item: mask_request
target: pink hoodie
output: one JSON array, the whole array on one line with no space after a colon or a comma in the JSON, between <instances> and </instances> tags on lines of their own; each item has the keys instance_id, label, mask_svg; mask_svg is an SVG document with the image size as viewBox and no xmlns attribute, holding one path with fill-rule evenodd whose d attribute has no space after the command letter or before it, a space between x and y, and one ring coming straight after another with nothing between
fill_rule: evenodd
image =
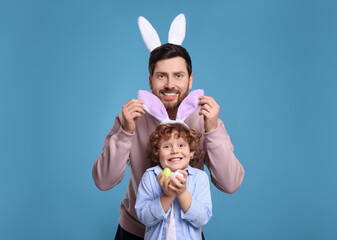
<instances>
[{"instance_id":1,"label":"pink hoodie","mask_svg":"<svg viewBox=\"0 0 337 240\"><path fill-rule=\"evenodd\" d=\"M122 117L120 113L116 118L115 122L105 139L102 152L94 164L92 173L96 186L101 190L108 190L120 183L125 174L127 164L130 169L130 177L125 198L121 201L121 205L119 223L123 229L137 236L144 237L145 228L139 221L134 208L136 200L136 196L139 183L146 169L150 167L147 157L147 151L149 136L160 122L148 113L145 114L137 120L135 134L129 134L124 131L121 126L121 121ZM201 147L205 153L204 162L200 161L195 167L204 170L204 163L210 171L212 183L220 190L227 193L234 193L240 186L244 176L244 169L233 153L234 148L223 123L219 118L218 126L214 131L205 133L203 116L199 116L199 109L186 118L185 122L188 126L201 132L202 136L200 141Z\"/></svg>"}]
</instances>

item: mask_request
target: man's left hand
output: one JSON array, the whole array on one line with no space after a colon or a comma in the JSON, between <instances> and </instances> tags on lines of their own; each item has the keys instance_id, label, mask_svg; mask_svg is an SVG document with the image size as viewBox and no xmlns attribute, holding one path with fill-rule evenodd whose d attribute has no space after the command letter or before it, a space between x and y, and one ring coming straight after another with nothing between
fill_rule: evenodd
<instances>
[{"instance_id":1,"label":"man's left hand","mask_svg":"<svg viewBox=\"0 0 337 240\"><path fill-rule=\"evenodd\" d=\"M209 132L214 130L217 128L218 124L218 119L220 108L220 107L217 103L212 97L206 96L202 96L198 98L200 99L199 104L201 107L199 113L199 114L204 116L204 124L205 132Z\"/></svg>"}]
</instances>

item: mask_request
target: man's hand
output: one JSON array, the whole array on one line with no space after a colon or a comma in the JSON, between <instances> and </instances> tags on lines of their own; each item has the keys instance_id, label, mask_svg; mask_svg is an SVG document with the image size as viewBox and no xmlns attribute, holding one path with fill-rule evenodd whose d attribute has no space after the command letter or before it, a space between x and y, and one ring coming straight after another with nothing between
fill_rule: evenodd
<instances>
[{"instance_id":1,"label":"man's hand","mask_svg":"<svg viewBox=\"0 0 337 240\"><path fill-rule=\"evenodd\" d=\"M126 103L122 108L122 127L124 131L131 134L135 131L136 125L136 120L145 113L145 112L143 104L144 102L142 100L132 99Z\"/></svg>"},{"instance_id":2,"label":"man's hand","mask_svg":"<svg viewBox=\"0 0 337 240\"><path fill-rule=\"evenodd\" d=\"M218 124L218 119L220 108L220 107L217 103L212 97L206 96L202 96L198 99L200 99L199 104L201 107L199 113L199 114L204 116L204 124L205 132L209 132L214 130L217 128Z\"/></svg>"}]
</instances>

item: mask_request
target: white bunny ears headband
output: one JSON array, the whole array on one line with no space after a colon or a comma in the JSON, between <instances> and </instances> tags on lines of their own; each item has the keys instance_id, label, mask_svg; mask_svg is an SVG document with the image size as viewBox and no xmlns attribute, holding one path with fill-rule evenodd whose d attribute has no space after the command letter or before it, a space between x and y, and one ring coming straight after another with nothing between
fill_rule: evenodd
<instances>
[{"instance_id":1,"label":"white bunny ears headband","mask_svg":"<svg viewBox=\"0 0 337 240\"><path fill-rule=\"evenodd\" d=\"M168 123L181 123L187 126L183 121L199 107L198 102L199 104L199 97L204 95L204 91L200 89L196 89L198 90L191 91L188 96L184 98L184 99L180 104L177 113L176 120L171 120L169 117L165 107L161 100L156 96L148 91L142 90L138 90L138 99L144 101L144 107L147 112L161 122L161 124Z\"/></svg>"},{"instance_id":2,"label":"white bunny ears headband","mask_svg":"<svg viewBox=\"0 0 337 240\"><path fill-rule=\"evenodd\" d=\"M161 45L160 39L156 31L150 23L149 21L144 18L145 17L140 16L138 19L138 23L142 37L144 41L146 46L150 52ZM179 14L179 15L175 17L171 24L168 37L168 42L173 44L180 45L181 45L185 37L186 29L186 20L184 14Z\"/></svg>"}]
</instances>

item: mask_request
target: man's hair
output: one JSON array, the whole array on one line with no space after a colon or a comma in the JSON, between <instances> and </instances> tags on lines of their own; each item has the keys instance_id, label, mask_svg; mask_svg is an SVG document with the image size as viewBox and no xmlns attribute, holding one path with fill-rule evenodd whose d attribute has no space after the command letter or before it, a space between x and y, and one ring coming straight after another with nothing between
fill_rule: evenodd
<instances>
[{"instance_id":1,"label":"man's hair","mask_svg":"<svg viewBox=\"0 0 337 240\"><path fill-rule=\"evenodd\" d=\"M148 149L148 160L150 161L151 167L159 164L160 162L159 160L160 144L163 140L168 141L171 137L173 132L176 132L174 136L176 138L182 138L189 144L190 152L194 153L190 160L189 165L194 167L198 162L204 155L203 151L200 148L200 141L201 133L198 131L187 127L180 123L174 123L172 124L161 124L157 126L153 133L150 135Z\"/></svg>"},{"instance_id":2,"label":"man's hair","mask_svg":"<svg viewBox=\"0 0 337 240\"><path fill-rule=\"evenodd\" d=\"M177 57L181 57L185 59L187 71L188 71L188 75L190 76L192 72L192 64L191 59L186 49L182 46L169 43L167 43L156 48L151 52L149 60L149 67L148 65L150 76L152 76L157 62L164 59L168 59Z\"/></svg>"}]
</instances>

